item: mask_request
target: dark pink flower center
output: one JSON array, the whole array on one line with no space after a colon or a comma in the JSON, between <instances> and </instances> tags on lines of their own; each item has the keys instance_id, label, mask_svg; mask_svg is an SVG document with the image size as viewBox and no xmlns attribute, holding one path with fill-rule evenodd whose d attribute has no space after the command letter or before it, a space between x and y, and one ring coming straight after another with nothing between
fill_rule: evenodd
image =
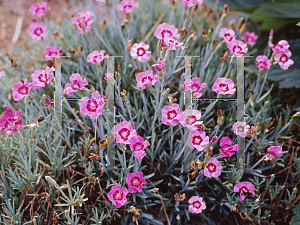
<instances>
[{"instance_id":1,"label":"dark pink flower center","mask_svg":"<svg viewBox=\"0 0 300 225\"><path fill-rule=\"evenodd\" d=\"M193 207L198 209L202 206L201 205L200 201L194 201L192 205L193 205Z\"/></svg>"},{"instance_id":2,"label":"dark pink flower center","mask_svg":"<svg viewBox=\"0 0 300 225\"><path fill-rule=\"evenodd\" d=\"M258 64L259 68L260 67L266 68L267 67L267 63L262 61L261 60Z\"/></svg>"},{"instance_id":3,"label":"dark pink flower center","mask_svg":"<svg viewBox=\"0 0 300 225\"><path fill-rule=\"evenodd\" d=\"M113 199L116 200L122 200L123 198L123 192L121 192L118 190L114 192L116 193L113 194Z\"/></svg>"},{"instance_id":4,"label":"dark pink flower center","mask_svg":"<svg viewBox=\"0 0 300 225\"><path fill-rule=\"evenodd\" d=\"M16 125L15 124L17 121L18 120L14 118L11 118L7 119L7 120L5 124L5 127L10 128L11 127L15 127Z\"/></svg>"},{"instance_id":5,"label":"dark pink flower center","mask_svg":"<svg viewBox=\"0 0 300 225\"><path fill-rule=\"evenodd\" d=\"M193 136L192 143L195 145L200 145L201 144L203 140L200 135L198 136Z\"/></svg>"},{"instance_id":6,"label":"dark pink flower center","mask_svg":"<svg viewBox=\"0 0 300 225\"><path fill-rule=\"evenodd\" d=\"M186 121L187 124L190 125L192 125L195 121L196 123L196 118L193 114L192 116L187 116Z\"/></svg>"},{"instance_id":7,"label":"dark pink flower center","mask_svg":"<svg viewBox=\"0 0 300 225\"><path fill-rule=\"evenodd\" d=\"M175 110L171 110L173 111L170 111L167 113L167 117L169 120L172 119L177 116L177 112Z\"/></svg>"},{"instance_id":8,"label":"dark pink flower center","mask_svg":"<svg viewBox=\"0 0 300 225\"><path fill-rule=\"evenodd\" d=\"M149 80L151 82L154 80L149 76L145 76L147 77L142 78L142 83L146 82L145 81L145 80Z\"/></svg>"},{"instance_id":9,"label":"dark pink flower center","mask_svg":"<svg viewBox=\"0 0 300 225\"><path fill-rule=\"evenodd\" d=\"M201 87L197 84L192 84L191 87L193 93L196 92L198 92L200 88Z\"/></svg>"},{"instance_id":10,"label":"dark pink flower center","mask_svg":"<svg viewBox=\"0 0 300 225\"><path fill-rule=\"evenodd\" d=\"M168 37L171 37L172 36L172 32L168 30L164 30L161 32L162 38Z\"/></svg>"},{"instance_id":11,"label":"dark pink flower center","mask_svg":"<svg viewBox=\"0 0 300 225\"><path fill-rule=\"evenodd\" d=\"M223 92L227 92L229 90L228 85L222 83L222 84L219 85L219 86Z\"/></svg>"},{"instance_id":12,"label":"dark pink flower center","mask_svg":"<svg viewBox=\"0 0 300 225\"><path fill-rule=\"evenodd\" d=\"M134 149L138 151L143 149L144 145L142 143L138 142L133 145Z\"/></svg>"},{"instance_id":13,"label":"dark pink flower center","mask_svg":"<svg viewBox=\"0 0 300 225\"><path fill-rule=\"evenodd\" d=\"M47 79L47 74L46 73L44 74L40 74L38 77L39 81L41 82L45 82Z\"/></svg>"},{"instance_id":14,"label":"dark pink flower center","mask_svg":"<svg viewBox=\"0 0 300 225\"><path fill-rule=\"evenodd\" d=\"M98 106L96 101L94 98L91 102L91 100L88 101L87 106L87 110L91 112L95 112L97 110L97 106Z\"/></svg>"},{"instance_id":15,"label":"dark pink flower center","mask_svg":"<svg viewBox=\"0 0 300 225\"><path fill-rule=\"evenodd\" d=\"M216 172L216 165L215 165L212 163L208 163L207 167L209 172L211 173Z\"/></svg>"},{"instance_id":16,"label":"dark pink flower center","mask_svg":"<svg viewBox=\"0 0 300 225\"><path fill-rule=\"evenodd\" d=\"M242 186L239 190L239 192L246 191L244 192L249 192L249 190L246 186Z\"/></svg>"},{"instance_id":17,"label":"dark pink flower center","mask_svg":"<svg viewBox=\"0 0 300 225\"><path fill-rule=\"evenodd\" d=\"M284 63L288 61L288 59L287 55L283 54L282 55L280 58L280 62L283 62Z\"/></svg>"},{"instance_id":18,"label":"dark pink flower center","mask_svg":"<svg viewBox=\"0 0 300 225\"><path fill-rule=\"evenodd\" d=\"M18 89L18 93L23 95L28 94L28 88L24 85Z\"/></svg>"},{"instance_id":19,"label":"dark pink flower center","mask_svg":"<svg viewBox=\"0 0 300 225\"><path fill-rule=\"evenodd\" d=\"M244 132L244 128L245 127L242 126L238 127L238 132Z\"/></svg>"},{"instance_id":20,"label":"dark pink flower center","mask_svg":"<svg viewBox=\"0 0 300 225\"><path fill-rule=\"evenodd\" d=\"M227 33L223 35L225 36L224 37L229 41L230 41L234 38L228 33Z\"/></svg>"},{"instance_id":21,"label":"dark pink flower center","mask_svg":"<svg viewBox=\"0 0 300 225\"><path fill-rule=\"evenodd\" d=\"M247 37L247 42L253 42L253 38L250 36Z\"/></svg>"},{"instance_id":22,"label":"dark pink flower center","mask_svg":"<svg viewBox=\"0 0 300 225\"><path fill-rule=\"evenodd\" d=\"M144 48L138 48L137 51L137 55L139 56L143 56L146 52Z\"/></svg>"},{"instance_id":23,"label":"dark pink flower center","mask_svg":"<svg viewBox=\"0 0 300 225\"><path fill-rule=\"evenodd\" d=\"M43 30L39 27L40 28L36 28L34 32L35 35L40 36L41 33L43 33Z\"/></svg>"},{"instance_id":24,"label":"dark pink flower center","mask_svg":"<svg viewBox=\"0 0 300 225\"><path fill-rule=\"evenodd\" d=\"M237 53L243 50L242 49L240 46L236 45L233 47L233 52L237 52Z\"/></svg>"},{"instance_id":25,"label":"dark pink flower center","mask_svg":"<svg viewBox=\"0 0 300 225\"><path fill-rule=\"evenodd\" d=\"M129 134L130 136L130 131L126 128L122 128L119 132L120 137L125 140L127 141L128 139Z\"/></svg>"},{"instance_id":26,"label":"dark pink flower center","mask_svg":"<svg viewBox=\"0 0 300 225\"><path fill-rule=\"evenodd\" d=\"M73 83L72 87L74 87L74 89L79 89L80 87L80 85L78 81L76 79Z\"/></svg>"},{"instance_id":27,"label":"dark pink flower center","mask_svg":"<svg viewBox=\"0 0 300 225\"><path fill-rule=\"evenodd\" d=\"M132 178L130 182L132 186L137 187L139 187L140 186L142 182L141 182L139 177L136 177Z\"/></svg>"}]
</instances>

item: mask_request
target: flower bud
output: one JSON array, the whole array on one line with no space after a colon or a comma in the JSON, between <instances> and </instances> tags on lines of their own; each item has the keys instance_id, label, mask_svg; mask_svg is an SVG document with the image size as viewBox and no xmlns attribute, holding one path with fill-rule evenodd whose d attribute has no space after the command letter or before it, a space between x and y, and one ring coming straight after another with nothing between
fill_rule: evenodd
<instances>
[{"instance_id":1,"label":"flower bud","mask_svg":"<svg viewBox=\"0 0 300 225\"><path fill-rule=\"evenodd\" d=\"M164 97L168 96L168 95L170 91L170 89L168 88L164 90L162 96Z\"/></svg>"},{"instance_id":2,"label":"flower bud","mask_svg":"<svg viewBox=\"0 0 300 225\"><path fill-rule=\"evenodd\" d=\"M293 191L294 194L298 193L297 192L297 188L294 188Z\"/></svg>"}]
</instances>

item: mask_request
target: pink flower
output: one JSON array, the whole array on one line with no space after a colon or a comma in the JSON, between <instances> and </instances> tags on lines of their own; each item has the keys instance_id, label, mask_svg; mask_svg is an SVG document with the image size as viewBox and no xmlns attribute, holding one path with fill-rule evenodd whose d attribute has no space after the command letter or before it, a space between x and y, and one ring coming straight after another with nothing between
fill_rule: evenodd
<instances>
[{"instance_id":1,"label":"pink flower","mask_svg":"<svg viewBox=\"0 0 300 225\"><path fill-rule=\"evenodd\" d=\"M270 65L272 60L271 59L267 59L269 58L265 55L260 55L256 57L256 61L257 61L256 65L260 70L265 69L270 69Z\"/></svg>"},{"instance_id":2,"label":"pink flower","mask_svg":"<svg viewBox=\"0 0 300 225\"><path fill-rule=\"evenodd\" d=\"M212 177L216 177L216 178L220 176L222 167L220 162L215 158L211 157L207 163L206 167L205 165L204 174L205 176L210 178Z\"/></svg>"},{"instance_id":3,"label":"pink flower","mask_svg":"<svg viewBox=\"0 0 300 225\"><path fill-rule=\"evenodd\" d=\"M20 101L25 97L30 95L30 91L33 86L32 84L27 82L27 79L24 79L24 81L15 83L12 86L12 94L14 101Z\"/></svg>"},{"instance_id":4,"label":"pink flower","mask_svg":"<svg viewBox=\"0 0 300 225\"><path fill-rule=\"evenodd\" d=\"M227 43L227 47L230 49L231 53L231 54L235 54L238 57L244 56L243 55L241 52L247 53L248 49L246 44L242 41L237 40L233 40L233 41Z\"/></svg>"},{"instance_id":5,"label":"pink flower","mask_svg":"<svg viewBox=\"0 0 300 225\"><path fill-rule=\"evenodd\" d=\"M227 94L234 94L236 90L236 88L234 88L234 83L231 79L227 78L217 78L217 79L213 85L212 88L212 90L218 94L226 95Z\"/></svg>"},{"instance_id":6,"label":"pink flower","mask_svg":"<svg viewBox=\"0 0 300 225\"><path fill-rule=\"evenodd\" d=\"M176 34L178 33L178 29L173 25L171 25L167 23L159 24L154 34L158 39L164 39L166 37L172 37L178 39L179 39L180 35L181 34Z\"/></svg>"},{"instance_id":7,"label":"pink flower","mask_svg":"<svg viewBox=\"0 0 300 225\"><path fill-rule=\"evenodd\" d=\"M225 40L227 44L230 42L235 40L235 31L233 29L221 28L219 34L219 36Z\"/></svg>"},{"instance_id":8,"label":"pink flower","mask_svg":"<svg viewBox=\"0 0 300 225\"><path fill-rule=\"evenodd\" d=\"M48 60L54 60L56 56L57 57L59 57L63 54L60 53L61 49L59 46L53 47L54 46L50 46L46 48L45 51L45 59Z\"/></svg>"},{"instance_id":9,"label":"pink flower","mask_svg":"<svg viewBox=\"0 0 300 225\"><path fill-rule=\"evenodd\" d=\"M152 65L154 67L159 71L157 72L162 72L163 68L164 69L166 61L166 58L162 59L163 58L159 58L157 63Z\"/></svg>"},{"instance_id":10,"label":"pink flower","mask_svg":"<svg viewBox=\"0 0 300 225\"><path fill-rule=\"evenodd\" d=\"M138 159L142 159L147 153L143 150L138 150L140 151L134 151L133 153Z\"/></svg>"},{"instance_id":11,"label":"pink flower","mask_svg":"<svg viewBox=\"0 0 300 225\"><path fill-rule=\"evenodd\" d=\"M171 37L165 37L164 40L164 42L166 45L167 46L172 50L176 50L176 47L179 47L183 50L185 47L181 45L184 43L180 43L173 38Z\"/></svg>"},{"instance_id":12,"label":"pink flower","mask_svg":"<svg viewBox=\"0 0 300 225\"><path fill-rule=\"evenodd\" d=\"M45 98L46 103L45 106L45 107L50 108L51 108L54 103L54 102L53 98L50 103L50 100L47 98Z\"/></svg>"},{"instance_id":13,"label":"pink flower","mask_svg":"<svg viewBox=\"0 0 300 225\"><path fill-rule=\"evenodd\" d=\"M130 150L131 149L133 151L141 151L146 150L144 149L148 146L150 146L150 144L148 140L144 140L143 137L139 136L134 136L129 139Z\"/></svg>"},{"instance_id":14,"label":"pink flower","mask_svg":"<svg viewBox=\"0 0 300 225\"><path fill-rule=\"evenodd\" d=\"M229 25L233 25L236 21L237 20L233 19L228 22Z\"/></svg>"},{"instance_id":15,"label":"pink flower","mask_svg":"<svg viewBox=\"0 0 300 225\"><path fill-rule=\"evenodd\" d=\"M245 123L247 122L237 121L239 122L235 122L232 127L234 133L239 136L244 137L248 136L247 135L247 133L250 128L250 126Z\"/></svg>"},{"instance_id":16,"label":"pink flower","mask_svg":"<svg viewBox=\"0 0 300 225\"><path fill-rule=\"evenodd\" d=\"M195 5L196 3L201 4L203 3L203 0L182 0L182 1L185 5L186 3L188 7L191 7Z\"/></svg>"},{"instance_id":17,"label":"pink flower","mask_svg":"<svg viewBox=\"0 0 300 225\"><path fill-rule=\"evenodd\" d=\"M78 89L82 89L84 86L88 85L88 82L85 78L84 81L79 73L75 73L71 75L69 79L71 83L67 83L65 86L64 91L65 94L69 96L78 91Z\"/></svg>"},{"instance_id":18,"label":"pink flower","mask_svg":"<svg viewBox=\"0 0 300 225\"><path fill-rule=\"evenodd\" d=\"M179 115L178 116L179 121L183 127L184 127L188 126L191 130L191 126L201 118L201 112L197 110L193 110L187 109Z\"/></svg>"},{"instance_id":19,"label":"pink flower","mask_svg":"<svg viewBox=\"0 0 300 225\"><path fill-rule=\"evenodd\" d=\"M267 150L270 160L273 160L277 158L277 157L281 157L283 155L282 148L281 146L273 146L267 149L269 150Z\"/></svg>"},{"instance_id":20,"label":"pink flower","mask_svg":"<svg viewBox=\"0 0 300 225\"><path fill-rule=\"evenodd\" d=\"M194 95L196 98L200 98L202 96L202 92L200 92L200 90L205 88L207 87L206 83L204 83L200 84L200 78L198 77L192 77L194 78L185 80L184 85L184 87L183 87L185 91L191 91Z\"/></svg>"},{"instance_id":21,"label":"pink flower","mask_svg":"<svg viewBox=\"0 0 300 225\"><path fill-rule=\"evenodd\" d=\"M88 32L92 29L91 25L93 22L92 18L90 17L94 16L94 13L92 11L88 11L86 12L81 12L75 17L74 15L72 18L72 24L78 25L77 26L77 30L75 31L79 34L83 33L83 29L81 28L85 27L87 33Z\"/></svg>"},{"instance_id":22,"label":"pink flower","mask_svg":"<svg viewBox=\"0 0 300 225\"><path fill-rule=\"evenodd\" d=\"M203 198L198 196L194 196L190 198L188 202L190 204L189 209L190 212L194 214L197 214L202 212L202 210L206 209L206 206L204 202L203 203Z\"/></svg>"},{"instance_id":23,"label":"pink flower","mask_svg":"<svg viewBox=\"0 0 300 225\"><path fill-rule=\"evenodd\" d=\"M114 75L114 73L111 73L109 70L105 75L104 79L106 80L109 79L113 79Z\"/></svg>"},{"instance_id":24,"label":"pink flower","mask_svg":"<svg viewBox=\"0 0 300 225\"><path fill-rule=\"evenodd\" d=\"M32 15L38 15L36 16L41 17L45 15L45 11L51 10L51 7L47 7L47 2L42 2L41 4L37 3L33 3L29 9L29 13Z\"/></svg>"},{"instance_id":25,"label":"pink flower","mask_svg":"<svg viewBox=\"0 0 300 225\"><path fill-rule=\"evenodd\" d=\"M147 71L139 73L136 77L137 85L137 87L139 87L143 89L145 89L147 85L149 85L154 86L155 82L159 80L159 78L157 74L153 75L153 71L149 70L147 70Z\"/></svg>"},{"instance_id":26,"label":"pink flower","mask_svg":"<svg viewBox=\"0 0 300 225\"><path fill-rule=\"evenodd\" d=\"M105 104L104 100L98 92L98 91L92 93L92 98L90 99L87 97L83 97L79 102L80 109L80 113L89 116L93 119L97 119L102 113L102 108Z\"/></svg>"},{"instance_id":27,"label":"pink flower","mask_svg":"<svg viewBox=\"0 0 300 225\"><path fill-rule=\"evenodd\" d=\"M116 143L130 144L130 139L135 136L137 136L137 133L135 129L133 129L132 125L130 122L126 121L123 121L119 124L114 126L111 131L112 135L116 138Z\"/></svg>"},{"instance_id":28,"label":"pink flower","mask_svg":"<svg viewBox=\"0 0 300 225\"><path fill-rule=\"evenodd\" d=\"M148 183L144 180L143 175L143 173L139 171L138 172L132 173L128 173L126 177L126 182L128 185L129 191L130 193L134 193L138 192L141 193L143 188L145 188L141 185Z\"/></svg>"},{"instance_id":29,"label":"pink flower","mask_svg":"<svg viewBox=\"0 0 300 225\"><path fill-rule=\"evenodd\" d=\"M288 50L287 50L283 53L276 53L276 55L274 57L275 62L279 64L281 68L281 69L285 70L289 69L287 68L295 63L294 62L292 59L288 59L291 57L292 53Z\"/></svg>"},{"instance_id":30,"label":"pink flower","mask_svg":"<svg viewBox=\"0 0 300 225\"><path fill-rule=\"evenodd\" d=\"M239 198L242 202L245 198L245 197L243 193L243 192L247 192L252 193L255 191L255 188L253 184L249 182L243 182L239 184L236 184L234 187L234 192L240 192L240 196Z\"/></svg>"},{"instance_id":31,"label":"pink flower","mask_svg":"<svg viewBox=\"0 0 300 225\"><path fill-rule=\"evenodd\" d=\"M233 151L238 151L238 146L237 144L232 146L229 146L232 144L232 140L228 137L222 137L220 141L220 146L224 148L222 149L220 149L221 155L223 157L230 157L235 154Z\"/></svg>"},{"instance_id":32,"label":"pink flower","mask_svg":"<svg viewBox=\"0 0 300 225\"><path fill-rule=\"evenodd\" d=\"M118 208L119 208L124 205L127 201L126 195L128 194L128 190L125 188L121 188L121 186L117 184L113 186L111 190L107 195L110 201Z\"/></svg>"},{"instance_id":33,"label":"pink flower","mask_svg":"<svg viewBox=\"0 0 300 225\"><path fill-rule=\"evenodd\" d=\"M6 76L6 75L4 71L1 71L0 74L0 79L2 76Z\"/></svg>"},{"instance_id":34,"label":"pink flower","mask_svg":"<svg viewBox=\"0 0 300 225\"><path fill-rule=\"evenodd\" d=\"M246 44L250 44L250 45L254 44L255 40L259 39L258 38L258 36L253 32L249 33L248 31L246 32L245 32L242 38L242 40L244 40Z\"/></svg>"},{"instance_id":35,"label":"pink flower","mask_svg":"<svg viewBox=\"0 0 300 225\"><path fill-rule=\"evenodd\" d=\"M275 45L270 42L269 43L269 47L273 49L271 50L277 53L285 53L288 49L290 46L286 40L282 40L278 42L278 45Z\"/></svg>"},{"instance_id":36,"label":"pink flower","mask_svg":"<svg viewBox=\"0 0 300 225\"><path fill-rule=\"evenodd\" d=\"M93 64L102 62L104 59L109 58L109 57L108 53L107 55L104 55L105 51L106 50L101 50L99 51L95 50L87 56L87 62L89 62L93 63Z\"/></svg>"},{"instance_id":37,"label":"pink flower","mask_svg":"<svg viewBox=\"0 0 300 225\"><path fill-rule=\"evenodd\" d=\"M10 135L16 132L17 130L22 128L22 119L21 114L23 114L19 111L16 111L14 114L12 110L7 104L6 110L2 115L0 118L0 131L4 132L8 135Z\"/></svg>"},{"instance_id":38,"label":"pink flower","mask_svg":"<svg viewBox=\"0 0 300 225\"><path fill-rule=\"evenodd\" d=\"M212 140L210 141L212 144L216 141L218 137L217 136L213 136Z\"/></svg>"},{"instance_id":39,"label":"pink flower","mask_svg":"<svg viewBox=\"0 0 300 225\"><path fill-rule=\"evenodd\" d=\"M137 58L140 62L144 63L150 59L151 55L151 51L146 51L149 49L149 45L146 45L146 44L142 42L138 44L136 43L132 45L130 55L135 59Z\"/></svg>"},{"instance_id":40,"label":"pink flower","mask_svg":"<svg viewBox=\"0 0 300 225\"><path fill-rule=\"evenodd\" d=\"M134 0L122 0L122 2L118 5L117 6L117 10L122 12L128 14L132 12L133 8L138 8L139 6L139 5L137 2L136 4Z\"/></svg>"},{"instance_id":41,"label":"pink flower","mask_svg":"<svg viewBox=\"0 0 300 225\"><path fill-rule=\"evenodd\" d=\"M45 23L32 22L29 26L29 30L28 28L29 33L33 39L33 40L37 41L41 40L42 37L46 37L48 35L47 26Z\"/></svg>"},{"instance_id":42,"label":"pink flower","mask_svg":"<svg viewBox=\"0 0 300 225\"><path fill-rule=\"evenodd\" d=\"M53 71L55 71L55 69L56 68L52 67L51 68L47 66L45 70L35 70L33 74L31 74L33 87L36 89L38 88L45 87L45 83L49 84L54 76L52 72Z\"/></svg>"},{"instance_id":43,"label":"pink flower","mask_svg":"<svg viewBox=\"0 0 300 225\"><path fill-rule=\"evenodd\" d=\"M170 106L164 106L161 112L162 112L162 116L161 120L163 124L167 125L171 125L170 124L174 126L179 122L178 116L180 113L180 108L178 104L176 103L175 103Z\"/></svg>"},{"instance_id":44,"label":"pink flower","mask_svg":"<svg viewBox=\"0 0 300 225\"><path fill-rule=\"evenodd\" d=\"M207 136L206 135L204 131L192 130L191 132L190 130L187 141L187 145L191 148L195 148L199 151L202 151L209 142L209 137Z\"/></svg>"}]
</instances>

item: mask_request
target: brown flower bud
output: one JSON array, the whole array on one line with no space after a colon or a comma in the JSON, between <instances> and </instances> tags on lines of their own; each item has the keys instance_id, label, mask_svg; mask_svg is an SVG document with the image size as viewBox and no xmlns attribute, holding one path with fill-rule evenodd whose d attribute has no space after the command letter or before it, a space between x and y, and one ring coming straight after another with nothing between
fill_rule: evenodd
<instances>
[{"instance_id":1,"label":"brown flower bud","mask_svg":"<svg viewBox=\"0 0 300 225\"><path fill-rule=\"evenodd\" d=\"M218 115L218 113L221 117L223 114L222 109L219 109L216 114Z\"/></svg>"},{"instance_id":2,"label":"brown flower bud","mask_svg":"<svg viewBox=\"0 0 300 225\"><path fill-rule=\"evenodd\" d=\"M39 116L41 117L38 117L37 122L38 126L43 120L44 122L45 118L44 116Z\"/></svg>"},{"instance_id":3,"label":"brown flower bud","mask_svg":"<svg viewBox=\"0 0 300 225\"><path fill-rule=\"evenodd\" d=\"M206 31L203 29L201 30L202 34L202 35L206 35Z\"/></svg>"},{"instance_id":4,"label":"brown flower bud","mask_svg":"<svg viewBox=\"0 0 300 225\"><path fill-rule=\"evenodd\" d=\"M80 57L82 54L83 47L80 45L78 48L78 52L77 52Z\"/></svg>"},{"instance_id":5,"label":"brown flower bud","mask_svg":"<svg viewBox=\"0 0 300 225\"><path fill-rule=\"evenodd\" d=\"M254 94L254 91L251 89L249 89L249 92L252 94Z\"/></svg>"},{"instance_id":6,"label":"brown flower bud","mask_svg":"<svg viewBox=\"0 0 300 225\"><path fill-rule=\"evenodd\" d=\"M56 38L61 36L60 35L58 31L53 32L52 34L54 37L55 40Z\"/></svg>"},{"instance_id":7,"label":"brown flower bud","mask_svg":"<svg viewBox=\"0 0 300 225\"><path fill-rule=\"evenodd\" d=\"M223 13L225 13L225 15L228 11L228 4L224 4L224 8Z\"/></svg>"},{"instance_id":8,"label":"brown flower bud","mask_svg":"<svg viewBox=\"0 0 300 225\"><path fill-rule=\"evenodd\" d=\"M182 193L184 194L174 195L175 200L180 201L184 201L186 197L185 193Z\"/></svg>"},{"instance_id":9,"label":"brown flower bud","mask_svg":"<svg viewBox=\"0 0 300 225\"><path fill-rule=\"evenodd\" d=\"M135 73L135 77L136 76L141 72L140 70L140 66L138 66L137 69L134 69Z\"/></svg>"},{"instance_id":10,"label":"brown flower bud","mask_svg":"<svg viewBox=\"0 0 300 225\"><path fill-rule=\"evenodd\" d=\"M196 164L197 163L193 160L191 163L191 169L194 169Z\"/></svg>"},{"instance_id":11,"label":"brown flower bud","mask_svg":"<svg viewBox=\"0 0 300 225\"><path fill-rule=\"evenodd\" d=\"M104 18L101 22L100 26L100 30L102 30L106 23L106 20Z\"/></svg>"},{"instance_id":12,"label":"brown flower bud","mask_svg":"<svg viewBox=\"0 0 300 225\"><path fill-rule=\"evenodd\" d=\"M220 57L221 61L225 61L228 57L229 53L229 50L225 50L227 51L224 53L223 57Z\"/></svg>"},{"instance_id":13,"label":"brown flower bud","mask_svg":"<svg viewBox=\"0 0 300 225\"><path fill-rule=\"evenodd\" d=\"M192 40L196 41L197 39L196 32L192 30L191 31L191 36Z\"/></svg>"},{"instance_id":14,"label":"brown flower bud","mask_svg":"<svg viewBox=\"0 0 300 225\"><path fill-rule=\"evenodd\" d=\"M239 31L239 33L244 33L246 29L247 23L246 21L245 23L243 23Z\"/></svg>"},{"instance_id":15,"label":"brown flower bud","mask_svg":"<svg viewBox=\"0 0 300 225\"><path fill-rule=\"evenodd\" d=\"M99 145L101 148L105 148L107 144L107 142L105 140L101 139L100 138Z\"/></svg>"},{"instance_id":16,"label":"brown flower bud","mask_svg":"<svg viewBox=\"0 0 300 225\"><path fill-rule=\"evenodd\" d=\"M191 173L189 173L187 177L189 177L187 178L191 180L196 177L199 173L198 171L194 171Z\"/></svg>"},{"instance_id":17,"label":"brown flower bud","mask_svg":"<svg viewBox=\"0 0 300 225\"><path fill-rule=\"evenodd\" d=\"M185 35L188 31L185 25L184 27L182 27L179 31L179 32L181 36L181 37L185 36Z\"/></svg>"},{"instance_id":18,"label":"brown flower bud","mask_svg":"<svg viewBox=\"0 0 300 225\"><path fill-rule=\"evenodd\" d=\"M220 114L217 119L217 124L219 127L222 123L223 118L222 117Z\"/></svg>"},{"instance_id":19,"label":"brown flower bud","mask_svg":"<svg viewBox=\"0 0 300 225\"><path fill-rule=\"evenodd\" d=\"M129 50L130 52L132 45L133 40L132 37L129 41L128 39L127 46L127 50Z\"/></svg>"}]
</instances>

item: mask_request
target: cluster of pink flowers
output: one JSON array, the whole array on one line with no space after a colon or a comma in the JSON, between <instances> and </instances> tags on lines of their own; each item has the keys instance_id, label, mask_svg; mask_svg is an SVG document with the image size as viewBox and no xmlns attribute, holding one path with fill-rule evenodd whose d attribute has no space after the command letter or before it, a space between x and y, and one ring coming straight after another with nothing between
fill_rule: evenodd
<instances>
[{"instance_id":1,"label":"cluster of pink flowers","mask_svg":"<svg viewBox=\"0 0 300 225\"><path fill-rule=\"evenodd\" d=\"M92 27L91 25L93 22L92 18L90 17L94 16L94 13L92 11L88 11L86 12L79 12L77 16L73 16L72 19L72 24L78 25L77 26L77 30L75 31L79 34L83 33L83 27L85 27L86 32L88 32L90 31Z\"/></svg>"},{"instance_id":2,"label":"cluster of pink flowers","mask_svg":"<svg viewBox=\"0 0 300 225\"><path fill-rule=\"evenodd\" d=\"M45 51L45 59L48 60L54 60L56 56L57 57L60 57L62 55L61 50L62 49L58 46L54 47L55 46L50 46L46 48Z\"/></svg>"},{"instance_id":3,"label":"cluster of pink flowers","mask_svg":"<svg viewBox=\"0 0 300 225\"><path fill-rule=\"evenodd\" d=\"M224 40L227 44L227 48L230 49L231 54L235 54L238 58L239 57L243 56L243 53L247 53L248 51L247 44L253 44L257 37L252 31L252 33L246 32L243 37L242 40L245 40L246 44L242 41L236 39L235 32L233 29L221 28L219 34L220 37L224 39Z\"/></svg>"},{"instance_id":4,"label":"cluster of pink flowers","mask_svg":"<svg viewBox=\"0 0 300 225\"><path fill-rule=\"evenodd\" d=\"M130 145L130 148L133 153L138 159L142 159L146 154L145 148L149 146L150 146L150 144L148 140L144 140L142 136L137 135L137 131L133 128L131 123L127 121L123 121L119 124L114 126L111 131L112 135L116 138L116 143L126 144Z\"/></svg>"},{"instance_id":5,"label":"cluster of pink flowers","mask_svg":"<svg viewBox=\"0 0 300 225\"><path fill-rule=\"evenodd\" d=\"M295 63L294 62L292 59L289 58L293 55L289 49L290 46L286 40L282 40L278 42L278 45L275 45L270 42L269 45L270 48L272 48L272 51L275 52L275 56L274 57L275 63L277 63L280 65L281 69L285 70L289 69L287 68Z\"/></svg>"},{"instance_id":6,"label":"cluster of pink flowers","mask_svg":"<svg viewBox=\"0 0 300 225\"><path fill-rule=\"evenodd\" d=\"M99 51L95 50L87 56L87 62L89 62L93 64L97 63L101 63L104 59L109 58L109 57L108 53L107 55L103 55L105 54L105 50L101 50Z\"/></svg>"},{"instance_id":7,"label":"cluster of pink flowers","mask_svg":"<svg viewBox=\"0 0 300 225\"><path fill-rule=\"evenodd\" d=\"M64 88L64 93L69 96L73 94L78 91L78 90L83 88L84 86L88 85L88 82L85 78L83 81L83 79L79 73L75 73L71 75L69 79L71 83L67 83Z\"/></svg>"},{"instance_id":8,"label":"cluster of pink flowers","mask_svg":"<svg viewBox=\"0 0 300 225\"><path fill-rule=\"evenodd\" d=\"M212 88L212 90L218 94L226 95L229 94L234 94L236 90L236 88L234 88L234 83L231 79L227 78L217 78L217 79L213 85ZM184 85L183 87L185 91L191 91L196 98L200 98L202 95L201 89L203 89L207 87L206 83L204 83L200 84L200 78L198 77L193 77L195 78L185 80Z\"/></svg>"},{"instance_id":9,"label":"cluster of pink flowers","mask_svg":"<svg viewBox=\"0 0 300 225\"><path fill-rule=\"evenodd\" d=\"M22 113L20 111L16 111L14 114L12 110L7 104L6 110L0 117L0 131L4 132L8 135L11 135L17 131L17 129L21 129L22 127L22 116L21 118Z\"/></svg>"},{"instance_id":10,"label":"cluster of pink flowers","mask_svg":"<svg viewBox=\"0 0 300 225\"><path fill-rule=\"evenodd\" d=\"M126 194L127 196L128 192L132 193L136 193L137 192L141 193L143 188L143 184L147 183L145 179L143 177L143 173L139 171L132 173L128 173L126 177L126 182L128 186L129 190L129 191L125 188L123 188L119 185L117 184L113 186L111 190L107 195L110 201L118 208L119 208L124 205L127 201Z\"/></svg>"}]
</instances>

